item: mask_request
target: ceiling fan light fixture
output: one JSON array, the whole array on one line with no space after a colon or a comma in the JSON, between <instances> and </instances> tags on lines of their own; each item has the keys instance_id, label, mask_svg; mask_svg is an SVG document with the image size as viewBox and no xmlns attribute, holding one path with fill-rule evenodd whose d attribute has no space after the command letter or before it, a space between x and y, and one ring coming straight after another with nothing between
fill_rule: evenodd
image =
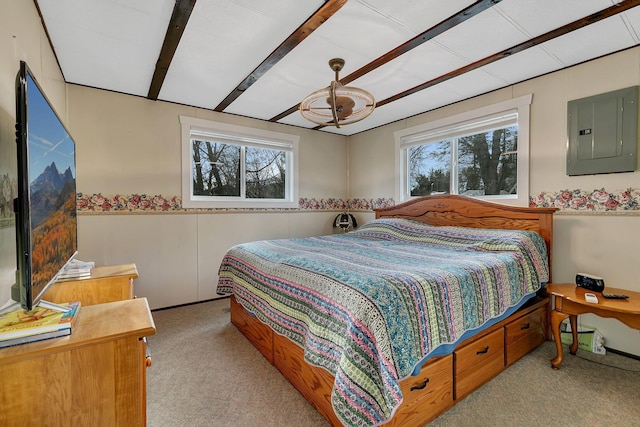
<instances>
[{"instance_id":1,"label":"ceiling fan light fixture","mask_svg":"<svg viewBox=\"0 0 640 427\"><path fill-rule=\"evenodd\" d=\"M335 79L328 87L315 91L303 99L299 107L299 111L305 119L320 125L332 125L336 128L362 120L371 114L375 108L376 103L372 94L363 89L342 85L339 81L339 72L344 65L344 59L335 58L329 61L329 65L335 73Z\"/></svg>"}]
</instances>

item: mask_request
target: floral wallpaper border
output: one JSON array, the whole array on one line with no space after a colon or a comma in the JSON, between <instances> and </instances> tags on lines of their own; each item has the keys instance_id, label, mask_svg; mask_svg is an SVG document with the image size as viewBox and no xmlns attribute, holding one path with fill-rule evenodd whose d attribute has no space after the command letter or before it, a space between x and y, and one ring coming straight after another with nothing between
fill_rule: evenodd
<instances>
[{"instance_id":1,"label":"floral wallpaper border","mask_svg":"<svg viewBox=\"0 0 640 427\"><path fill-rule=\"evenodd\" d=\"M390 198L362 199L357 198L348 200L330 198L326 199L304 198L300 198L299 203L300 210L369 210L375 208L389 207L395 205L394 199Z\"/></svg>"},{"instance_id":2,"label":"floral wallpaper border","mask_svg":"<svg viewBox=\"0 0 640 427\"><path fill-rule=\"evenodd\" d=\"M530 207L555 207L560 209L559 213L568 214L609 214L640 215L640 190L629 188L625 190L614 192L607 191L603 188L590 191L577 189L573 190L563 190L555 192L543 192L535 196L530 197Z\"/></svg>"},{"instance_id":3,"label":"floral wallpaper border","mask_svg":"<svg viewBox=\"0 0 640 427\"><path fill-rule=\"evenodd\" d=\"M311 198L299 198L299 208L279 209L275 208L267 209L183 209L181 203L181 198L177 196L169 197L158 195L137 194L105 196L99 193L95 194L77 193L77 206L79 214L95 214L118 213L126 214L145 213L214 213L269 211L299 212L324 210L337 211L366 211L376 208L392 206L396 203L393 198L382 198L368 199L356 198L352 199L332 198L321 199ZM590 191L578 189L572 190L563 190L552 192L542 192L530 198L529 207L555 207L559 209L559 214L627 215L640 215L640 189L629 188L625 190L610 192L603 188Z\"/></svg>"},{"instance_id":4,"label":"floral wallpaper border","mask_svg":"<svg viewBox=\"0 0 640 427\"><path fill-rule=\"evenodd\" d=\"M343 210L369 210L373 208L392 206L395 204L394 200L385 198L369 199L353 199L329 198L325 199L305 198L299 198L299 208L280 209L276 208L262 209L251 208L243 209L183 209L181 203L181 198L177 196L167 197L160 195L133 194L127 195L110 195L77 193L77 209L80 214L132 213L175 213L226 212L284 211Z\"/></svg>"}]
</instances>

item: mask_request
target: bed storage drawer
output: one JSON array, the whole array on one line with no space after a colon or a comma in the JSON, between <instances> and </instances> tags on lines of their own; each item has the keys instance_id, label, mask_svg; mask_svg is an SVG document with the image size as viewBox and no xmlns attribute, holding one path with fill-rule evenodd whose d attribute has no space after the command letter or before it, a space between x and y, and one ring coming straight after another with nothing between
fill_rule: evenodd
<instances>
[{"instance_id":1,"label":"bed storage drawer","mask_svg":"<svg viewBox=\"0 0 640 427\"><path fill-rule=\"evenodd\" d=\"M230 298L231 321L235 326L260 352L272 365L273 363L273 350L272 337L273 333L270 327L265 324L256 317L245 311L241 304L236 301L235 296Z\"/></svg>"},{"instance_id":2,"label":"bed storage drawer","mask_svg":"<svg viewBox=\"0 0 640 427\"><path fill-rule=\"evenodd\" d=\"M546 304L505 325L506 365L509 366L535 348L542 344L546 338Z\"/></svg>"},{"instance_id":3,"label":"bed storage drawer","mask_svg":"<svg viewBox=\"0 0 640 427\"><path fill-rule=\"evenodd\" d=\"M306 362L304 358L304 350L287 338L275 333L273 335L273 364L310 403L328 420L335 426L342 425L334 412L331 401L331 396L334 380L334 376L323 368L316 368Z\"/></svg>"},{"instance_id":4,"label":"bed storage drawer","mask_svg":"<svg viewBox=\"0 0 640 427\"><path fill-rule=\"evenodd\" d=\"M501 327L496 330L480 338L462 346L454 352L455 374L455 399L459 400L498 374L505 368L504 355L504 328Z\"/></svg>"},{"instance_id":5,"label":"bed storage drawer","mask_svg":"<svg viewBox=\"0 0 640 427\"><path fill-rule=\"evenodd\" d=\"M423 425L432 420L439 414L453 405L453 383L452 379L453 369L453 355L447 355L430 361L424 366L418 375L407 378L400 383L403 397L403 404L389 425Z\"/></svg>"}]
</instances>

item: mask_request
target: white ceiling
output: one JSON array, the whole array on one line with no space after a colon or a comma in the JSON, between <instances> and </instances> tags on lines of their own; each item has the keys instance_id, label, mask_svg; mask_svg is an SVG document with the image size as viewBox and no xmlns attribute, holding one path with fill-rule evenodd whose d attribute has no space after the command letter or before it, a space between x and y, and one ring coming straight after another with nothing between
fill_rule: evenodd
<instances>
[{"instance_id":1,"label":"white ceiling","mask_svg":"<svg viewBox=\"0 0 640 427\"><path fill-rule=\"evenodd\" d=\"M373 94L379 104L371 116L357 123L337 128L330 126L320 127L320 131L350 135L640 44L640 0L480 0L348 0L115 0L34 0L37 4L64 77L67 82L265 120L270 120L295 107L310 92L328 86L334 75L327 62L334 57L345 58L346 64L340 75L342 79L472 5L483 9L479 12L389 61L379 61L381 65L347 84L365 89ZM221 110L218 106L319 9L336 3L340 8L307 36L285 54L268 61L270 66L245 90ZM172 58L161 57L166 31L178 26L171 22L173 11L189 9L195 3ZM306 128L315 128L316 124L306 121L297 110L276 121ZM170 63L165 73L157 74L156 65L160 58ZM421 85L428 87L392 101L388 99ZM494 58L495 54L522 44L525 48ZM605 19L595 19L597 13L604 10L615 12ZM154 77L158 88L157 96L150 95ZM560 34L554 38L540 37L552 31ZM583 25L566 26L575 21Z\"/></svg>"}]
</instances>

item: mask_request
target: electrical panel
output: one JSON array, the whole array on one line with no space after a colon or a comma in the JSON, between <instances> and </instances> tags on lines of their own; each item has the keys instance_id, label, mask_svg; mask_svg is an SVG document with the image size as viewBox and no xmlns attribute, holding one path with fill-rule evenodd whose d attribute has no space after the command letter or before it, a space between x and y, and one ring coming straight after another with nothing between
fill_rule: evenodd
<instances>
[{"instance_id":1,"label":"electrical panel","mask_svg":"<svg viewBox=\"0 0 640 427\"><path fill-rule=\"evenodd\" d=\"M568 175L580 175L625 172L631 172L636 170L638 137L637 127L638 123L638 86L635 86L607 93L571 101L568 102L568 140L566 169Z\"/></svg>"}]
</instances>

